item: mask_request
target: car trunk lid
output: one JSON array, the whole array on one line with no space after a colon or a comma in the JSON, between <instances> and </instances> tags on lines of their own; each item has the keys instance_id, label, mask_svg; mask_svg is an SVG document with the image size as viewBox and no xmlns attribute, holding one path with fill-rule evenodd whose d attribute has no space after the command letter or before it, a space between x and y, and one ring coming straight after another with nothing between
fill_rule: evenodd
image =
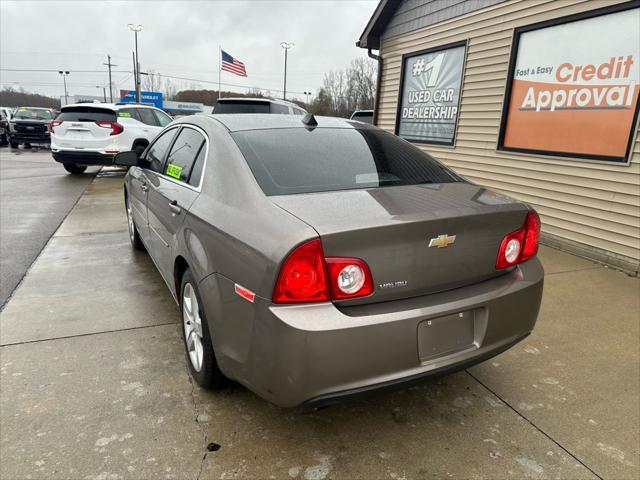
<instances>
[{"instance_id":1,"label":"car trunk lid","mask_svg":"<svg viewBox=\"0 0 640 480\"><path fill-rule=\"evenodd\" d=\"M523 226L528 209L526 205L478 186L462 182L451 183L420 185L276 196L269 197L274 203L314 228L321 238L325 256L357 257L363 259L370 267L375 285L373 294L366 298L348 301L352 303L364 303L400 299L452 289L479 282L505 273L494 267L501 239L507 234Z\"/></svg>"}]
</instances>

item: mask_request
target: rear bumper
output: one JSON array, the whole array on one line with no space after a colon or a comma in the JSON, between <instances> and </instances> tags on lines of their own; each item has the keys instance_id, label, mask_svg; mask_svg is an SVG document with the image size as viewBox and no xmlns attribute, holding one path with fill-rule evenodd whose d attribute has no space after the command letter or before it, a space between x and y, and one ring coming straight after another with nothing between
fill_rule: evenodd
<instances>
[{"instance_id":1,"label":"rear bumper","mask_svg":"<svg viewBox=\"0 0 640 480\"><path fill-rule=\"evenodd\" d=\"M501 277L463 288L416 298L355 307L338 308L331 303L284 306L273 305L269 300L256 297L254 305L233 293L233 283L224 277L213 275L204 279L200 288L213 337L217 358L223 372L275 404L286 407L304 404L319 405L334 402L343 398L375 390L400 386L455 371L485 360L507 349L527 336L535 325L541 301L544 272L539 261L534 259ZM449 354L425 356L420 344L419 328L427 321L462 312L474 312L473 343ZM217 304L220 311L210 309L211 302ZM206 298L215 293L219 299Z\"/></svg>"},{"instance_id":2,"label":"rear bumper","mask_svg":"<svg viewBox=\"0 0 640 480\"><path fill-rule=\"evenodd\" d=\"M36 133L32 134L21 132L9 131L9 137L12 142L21 143L50 143L50 133Z\"/></svg>"},{"instance_id":3,"label":"rear bumper","mask_svg":"<svg viewBox=\"0 0 640 480\"><path fill-rule=\"evenodd\" d=\"M83 151L67 151L59 150L57 151L52 151L52 156L57 162L74 164L79 166L92 165L112 165L114 154L107 154L99 152Z\"/></svg>"}]
</instances>

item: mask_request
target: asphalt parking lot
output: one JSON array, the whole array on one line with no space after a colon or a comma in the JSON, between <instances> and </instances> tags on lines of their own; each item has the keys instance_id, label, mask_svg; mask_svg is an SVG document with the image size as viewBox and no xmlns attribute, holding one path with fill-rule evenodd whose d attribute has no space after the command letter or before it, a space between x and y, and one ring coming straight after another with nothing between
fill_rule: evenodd
<instances>
[{"instance_id":1,"label":"asphalt parking lot","mask_svg":"<svg viewBox=\"0 0 640 480\"><path fill-rule=\"evenodd\" d=\"M89 184L97 170L96 168L89 169L86 175L79 177L71 176L53 159L47 149L14 150L7 147L0 147L0 216L2 220L0 231L0 306L4 304L38 254Z\"/></svg>"},{"instance_id":2,"label":"asphalt parking lot","mask_svg":"<svg viewBox=\"0 0 640 480\"><path fill-rule=\"evenodd\" d=\"M220 392L201 391L189 378L182 346L178 308L148 256L130 249L123 203L122 172L106 169L94 179L86 174L89 186L42 251L0 315L0 478L79 478L86 479L157 478L287 478L314 480L334 478L487 478L586 478L637 479L640 474L640 296L640 279L543 246L540 255L546 270L544 301L536 329L528 339L507 352L474 368L409 389L376 395L318 411L276 408L236 384Z\"/></svg>"}]
</instances>

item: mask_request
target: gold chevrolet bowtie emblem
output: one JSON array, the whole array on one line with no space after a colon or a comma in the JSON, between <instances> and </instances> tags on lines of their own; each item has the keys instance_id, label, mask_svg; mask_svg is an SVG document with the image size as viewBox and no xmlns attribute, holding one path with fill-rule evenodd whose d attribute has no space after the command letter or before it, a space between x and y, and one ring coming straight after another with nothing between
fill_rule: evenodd
<instances>
[{"instance_id":1,"label":"gold chevrolet bowtie emblem","mask_svg":"<svg viewBox=\"0 0 640 480\"><path fill-rule=\"evenodd\" d=\"M456 235L449 236L446 233L435 238L430 239L428 247L446 248L454 243L456 239Z\"/></svg>"}]
</instances>

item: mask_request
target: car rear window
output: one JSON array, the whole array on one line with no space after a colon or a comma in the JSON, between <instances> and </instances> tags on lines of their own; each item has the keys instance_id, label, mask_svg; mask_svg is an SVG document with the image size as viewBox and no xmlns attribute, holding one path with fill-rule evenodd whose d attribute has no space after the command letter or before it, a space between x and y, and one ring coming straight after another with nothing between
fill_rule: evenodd
<instances>
[{"instance_id":1,"label":"car rear window","mask_svg":"<svg viewBox=\"0 0 640 480\"><path fill-rule=\"evenodd\" d=\"M360 112L352 114L352 119L355 120L368 123L371 124L373 123L373 113L369 112Z\"/></svg>"},{"instance_id":2,"label":"car rear window","mask_svg":"<svg viewBox=\"0 0 640 480\"><path fill-rule=\"evenodd\" d=\"M266 195L278 195L408 185L443 183L462 181L459 176L418 148L394 135L379 129L369 128L355 129L319 128L310 130L303 128L240 131L232 134L260 186Z\"/></svg>"},{"instance_id":3,"label":"car rear window","mask_svg":"<svg viewBox=\"0 0 640 480\"><path fill-rule=\"evenodd\" d=\"M48 110L30 108L26 108L22 107L17 109L14 115L14 119L19 119L42 120L52 120L52 112Z\"/></svg>"},{"instance_id":4,"label":"car rear window","mask_svg":"<svg viewBox=\"0 0 640 480\"><path fill-rule=\"evenodd\" d=\"M230 102L220 102L216 105L213 114L228 113L270 113L270 106L269 102L261 102L249 101L245 102L241 101L234 101Z\"/></svg>"},{"instance_id":5,"label":"car rear window","mask_svg":"<svg viewBox=\"0 0 640 480\"><path fill-rule=\"evenodd\" d=\"M69 107L63 109L57 119L63 121L90 122L97 122L99 121L116 122L116 115L114 111L106 109L93 107Z\"/></svg>"}]
</instances>

